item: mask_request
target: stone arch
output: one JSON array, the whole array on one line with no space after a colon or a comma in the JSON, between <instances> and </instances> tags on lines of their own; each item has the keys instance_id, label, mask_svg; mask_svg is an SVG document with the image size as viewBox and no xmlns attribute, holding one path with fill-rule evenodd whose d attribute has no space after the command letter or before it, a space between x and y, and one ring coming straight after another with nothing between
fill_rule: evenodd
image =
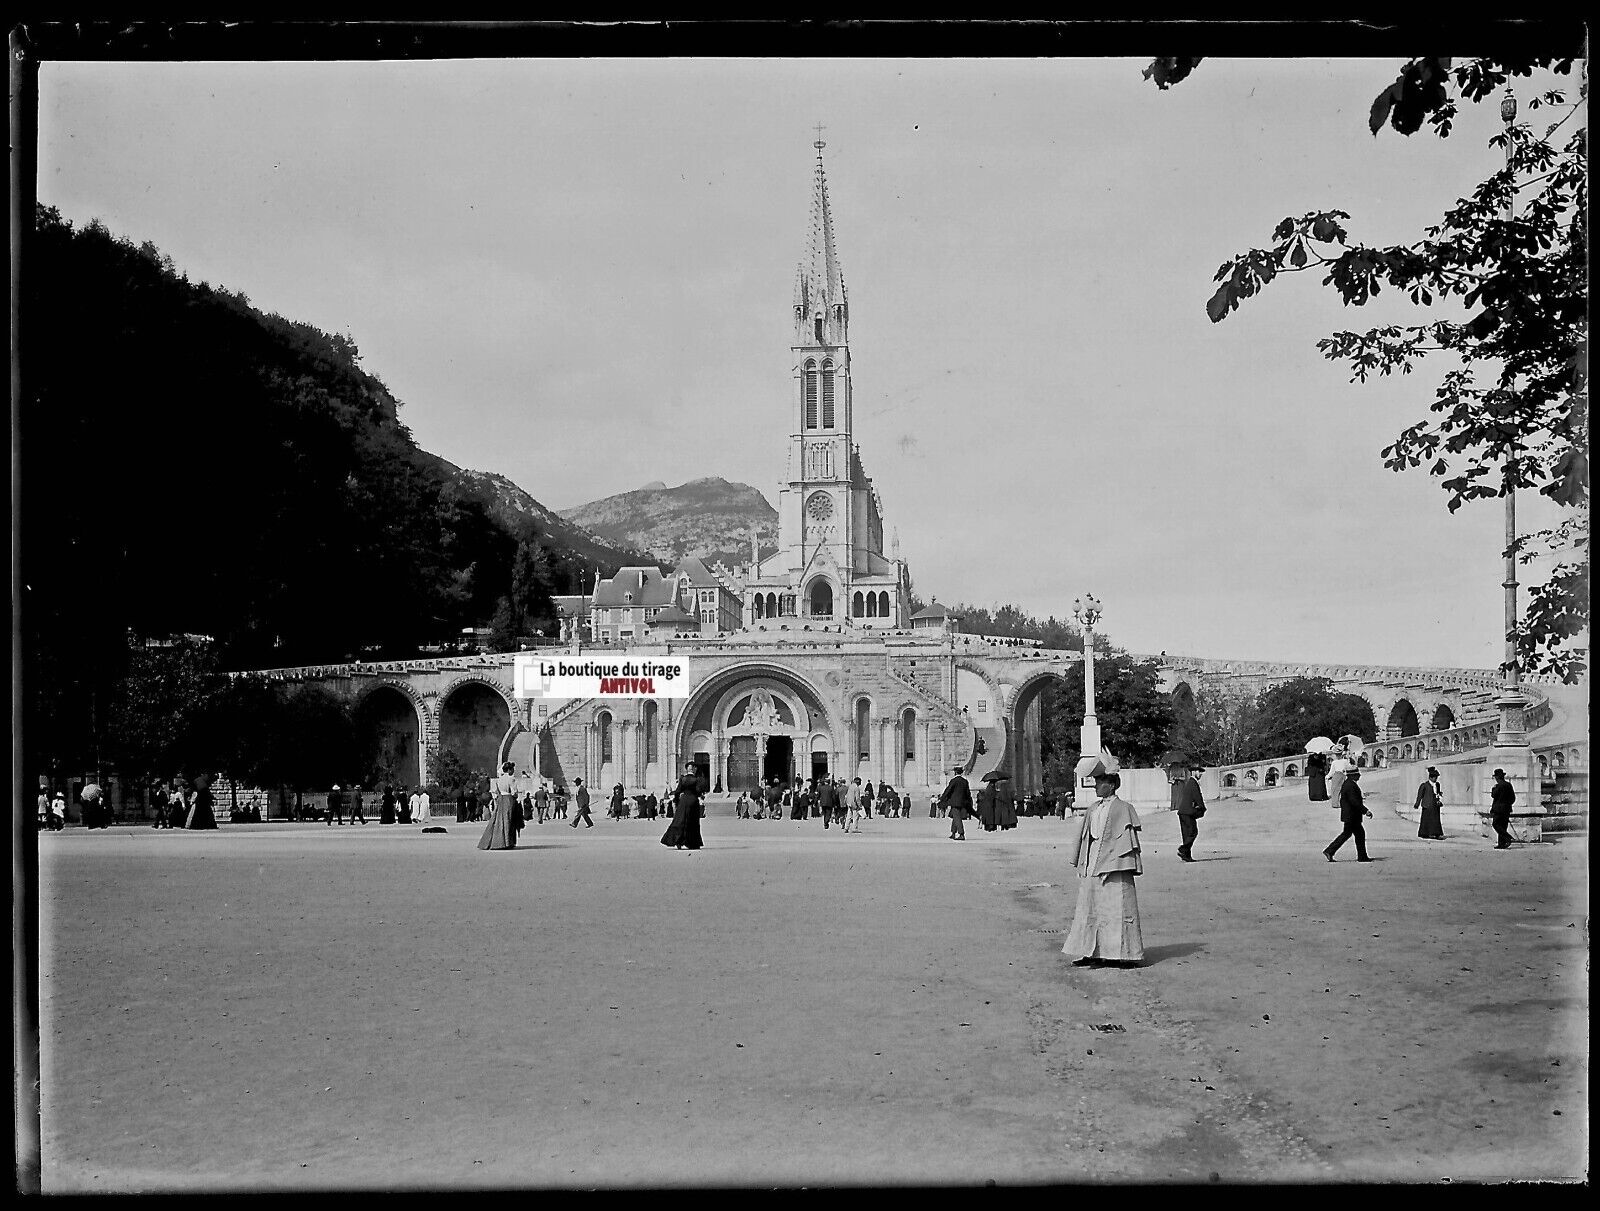
<instances>
[{"instance_id":1,"label":"stone arch","mask_svg":"<svg viewBox=\"0 0 1600 1211\"><path fill-rule=\"evenodd\" d=\"M1179 681L1170 692L1173 708L1181 713L1193 713L1195 709L1195 697L1193 689L1187 681Z\"/></svg>"},{"instance_id":2,"label":"stone arch","mask_svg":"<svg viewBox=\"0 0 1600 1211\"><path fill-rule=\"evenodd\" d=\"M1295 763L1290 763L1285 767L1284 776L1287 778L1294 778L1299 776L1299 766Z\"/></svg>"},{"instance_id":3,"label":"stone arch","mask_svg":"<svg viewBox=\"0 0 1600 1211\"><path fill-rule=\"evenodd\" d=\"M1244 777L1246 784L1253 787L1259 783L1260 779L1259 772L1255 769L1250 769L1245 772Z\"/></svg>"},{"instance_id":4,"label":"stone arch","mask_svg":"<svg viewBox=\"0 0 1600 1211\"><path fill-rule=\"evenodd\" d=\"M833 581L827 575L818 575L808 582L802 594L802 599L805 603L805 613L808 618L827 617L834 616L838 591Z\"/></svg>"},{"instance_id":5,"label":"stone arch","mask_svg":"<svg viewBox=\"0 0 1600 1211\"><path fill-rule=\"evenodd\" d=\"M1368 754L1364 752L1359 755L1355 763L1357 767L1366 767L1369 763Z\"/></svg>"},{"instance_id":6,"label":"stone arch","mask_svg":"<svg viewBox=\"0 0 1600 1211\"><path fill-rule=\"evenodd\" d=\"M1238 785L1238 775L1232 771L1223 776L1222 785L1227 788L1236 788Z\"/></svg>"},{"instance_id":7,"label":"stone arch","mask_svg":"<svg viewBox=\"0 0 1600 1211\"><path fill-rule=\"evenodd\" d=\"M1064 681L1064 672L1059 669L1038 669L1030 672L1011 689L1003 717L1008 744L1002 766L1011 778L1013 792L1019 796L1031 795L1044 789L1042 753L1024 751L1030 738L1027 726L1029 712L1040 695L1050 683Z\"/></svg>"},{"instance_id":8,"label":"stone arch","mask_svg":"<svg viewBox=\"0 0 1600 1211\"><path fill-rule=\"evenodd\" d=\"M839 718L822 692L805 674L786 666L758 659L721 668L701 682L684 702L671 727L668 752L663 756L680 767L695 758L696 751L707 751L712 765L712 778L715 783L718 757L713 742L713 709L741 691L745 682L769 682L784 689L800 702L809 716L807 730L814 746L819 736L827 742L820 752L826 755L830 773L840 773L837 764L844 751L844 731ZM796 739L796 759L802 760L800 749L803 741ZM709 747L702 750L693 747L696 740ZM802 766L802 776L809 776L809 766Z\"/></svg>"},{"instance_id":9,"label":"stone arch","mask_svg":"<svg viewBox=\"0 0 1600 1211\"><path fill-rule=\"evenodd\" d=\"M429 713L422 697L409 682L386 679L362 688L353 705L357 737L361 750L361 778L374 787L389 785L419 786L422 782L423 742L429 723Z\"/></svg>"},{"instance_id":10,"label":"stone arch","mask_svg":"<svg viewBox=\"0 0 1600 1211\"><path fill-rule=\"evenodd\" d=\"M481 684L493 690L501 696L513 716L518 712L518 701L512 688L497 678L483 673L467 673L451 680L438 692L438 702L443 703L453 694L464 686L472 684Z\"/></svg>"},{"instance_id":11,"label":"stone arch","mask_svg":"<svg viewBox=\"0 0 1600 1211\"><path fill-rule=\"evenodd\" d=\"M1455 726L1455 714L1448 704L1440 703L1436 707L1432 715L1429 726L1429 730L1436 731L1442 731L1447 730Z\"/></svg>"},{"instance_id":12,"label":"stone arch","mask_svg":"<svg viewBox=\"0 0 1600 1211\"><path fill-rule=\"evenodd\" d=\"M455 679L439 696L437 710L437 742L439 755L453 754L474 778L482 779L494 776L506 735L516 721L516 711L503 686L491 678L469 676Z\"/></svg>"},{"instance_id":13,"label":"stone arch","mask_svg":"<svg viewBox=\"0 0 1600 1211\"><path fill-rule=\"evenodd\" d=\"M852 595L851 616L855 618L861 618L865 617L864 594L858 590Z\"/></svg>"},{"instance_id":14,"label":"stone arch","mask_svg":"<svg viewBox=\"0 0 1600 1211\"><path fill-rule=\"evenodd\" d=\"M1277 767L1268 767L1265 774L1264 783L1265 787L1273 787L1277 785L1280 777Z\"/></svg>"},{"instance_id":15,"label":"stone arch","mask_svg":"<svg viewBox=\"0 0 1600 1211\"><path fill-rule=\"evenodd\" d=\"M1396 700L1391 707L1387 717L1386 730L1390 737L1404 738L1416 736L1420 733L1420 723L1416 710L1409 700L1403 697Z\"/></svg>"}]
</instances>

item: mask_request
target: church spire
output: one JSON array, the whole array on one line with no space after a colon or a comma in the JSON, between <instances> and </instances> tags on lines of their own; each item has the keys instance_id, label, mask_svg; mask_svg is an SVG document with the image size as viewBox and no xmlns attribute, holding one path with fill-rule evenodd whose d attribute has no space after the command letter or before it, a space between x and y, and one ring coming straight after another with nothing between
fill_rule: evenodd
<instances>
[{"instance_id":1,"label":"church spire","mask_svg":"<svg viewBox=\"0 0 1600 1211\"><path fill-rule=\"evenodd\" d=\"M795 344L807 346L842 345L847 343L848 309L844 279L837 255L822 154L825 144L821 137L823 127L819 123L813 179L809 237L805 256L798 268L794 298Z\"/></svg>"}]
</instances>

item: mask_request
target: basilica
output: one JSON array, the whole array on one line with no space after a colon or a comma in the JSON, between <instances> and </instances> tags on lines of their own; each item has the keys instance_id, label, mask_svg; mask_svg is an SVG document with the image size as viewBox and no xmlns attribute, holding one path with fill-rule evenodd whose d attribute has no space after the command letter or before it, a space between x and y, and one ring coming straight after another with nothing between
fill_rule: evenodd
<instances>
[{"instance_id":1,"label":"basilica","mask_svg":"<svg viewBox=\"0 0 1600 1211\"><path fill-rule=\"evenodd\" d=\"M923 795L943 786L955 766L973 778L1003 770L1022 794L1041 786L1038 694L1077 654L1017 648L963 634L937 606L912 617L909 572L896 547L886 552L884 510L854 438L848 296L838 256L820 139L812 172L809 228L787 327L791 360L786 475L778 490L778 550L734 569L691 561L668 574L656 568L623 568L582 598L562 599L564 651L616 651L643 661L656 654L687 659L692 690L687 698L522 699L513 694L513 655L485 655L283 671L278 674L335 685L353 699L384 774L408 785L434 777L445 754L484 775L506 760L569 788L578 777L604 794L619 785L630 795L664 791L690 763L714 792L739 792L765 783L826 775L866 780Z\"/></svg>"}]
</instances>

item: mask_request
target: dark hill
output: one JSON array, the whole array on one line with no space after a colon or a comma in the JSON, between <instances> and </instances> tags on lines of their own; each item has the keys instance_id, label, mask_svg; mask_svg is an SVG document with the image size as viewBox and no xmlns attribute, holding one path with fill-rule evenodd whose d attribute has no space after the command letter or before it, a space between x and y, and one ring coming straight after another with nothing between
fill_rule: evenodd
<instances>
[{"instance_id":1,"label":"dark hill","mask_svg":"<svg viewBox=\"0 0 1600 1211\"><path fill-rule=\"evenodd\" d=\"M225 668L252 668L342 660L356 653L399 657L493 620L505 640L527 633L550 617L550 593L586 588L597 562L605 573L636 557L567 524L503 478L464 471L417 447L387 386L362 367L353 341L252 307L245 296L188 280L156 247L115 237L97 222L76 230L52 209L41 208L20 252L22 398L17 432L22 452L16 522L23 586L20 604L29 727L55 735L54 752L70 751L121 672L131 638L187 634L213 637Z\"/></svg>"}]
</instances>

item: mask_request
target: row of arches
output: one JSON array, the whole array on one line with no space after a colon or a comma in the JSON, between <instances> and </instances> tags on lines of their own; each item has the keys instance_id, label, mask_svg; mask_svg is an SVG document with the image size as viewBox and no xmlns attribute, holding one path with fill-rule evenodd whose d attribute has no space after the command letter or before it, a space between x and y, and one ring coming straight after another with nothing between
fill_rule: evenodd
<instances>
[{"instance_id":1,"label":"row of arches","mask_svg":"<svg viewBox=\"0 0 1600 1211\"><path fill-rule=\"evenodd\" d=\"M852 616L858 618L890 617L890 601L888 591L870 592L855 591L852 600Z\"/></svg>"}]
</instances>

